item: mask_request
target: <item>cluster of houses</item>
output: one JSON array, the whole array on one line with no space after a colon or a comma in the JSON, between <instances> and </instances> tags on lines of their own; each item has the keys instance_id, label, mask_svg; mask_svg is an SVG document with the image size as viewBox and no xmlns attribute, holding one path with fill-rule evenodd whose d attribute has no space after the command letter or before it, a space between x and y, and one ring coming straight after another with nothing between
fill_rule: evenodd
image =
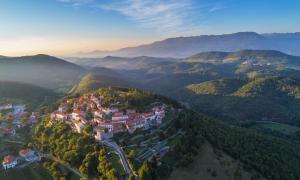
<instances>
[{"instance_id":1,"label":"cluster of houses","mask_svg":"<svg viewBox=\"0 0 300 180\"><path fill-rule=\"evenodd\" d=\"M38 112L34 112L30 113L25 111L26 108L25 105L19 105L7 104L3 104L5 105L0 105L0 112L2 112L2 115L0 120L4 119L8 119L11 118L12 120L12 124L8 124L10 125L7 127L0 127L0 136L4 136L8 135L11 136L15 135L15 128L19 128L24 126L27 125L32 125L38 122L38 119L40 116ZM25 121L21 121L24 119L25 119Z\"/></svg>"},{"instance_id":2,"label":"cluster of houses","mask_svg":"<svg viewBox=\"0 0 300 180\"><path fill-rule=\"evenodd\" d=\"M163 119L165 115L165 105L153 107L152 111L148 112L136 112L136 110L132 109L119 110L118 108L110 107L104 107L103 104L104 97L100 95L94 94L90 94L88 95L84 95L80 97L66 102L59 106L58 110L51 114L51 119L54 120L63 121L72 125L72 126L76 132L81 133L84 126L88 125L92 125L96 140L100 140L100 141L111 137L116 133L129 131L127 132L131 133L138 129L146 129L161 124Z\"/></svg>"},{"instance_id":3,"label":"cluster of houses","mask_svg":"<svg viewBox=\"0 0 300 180\"><path fill-rule=\"evenodd\" d=\"M5 156L2 162L2 165L5 170L12 168L13 168L21 161L29 162L29 163L41 160L39 155L36 151L29 149L23 149L19 151L19 157L16 157L12 155L9 155Z\"/></svg>"},{"instance_id":4,"label":"cluster of houses","mask_svg":"<svg viewBox=\"0 0 300 180\"><path fill-rule=\"evenodd\" d=\"M27 112L21 112L17 114L11 113L11 115L14 120L13 119L13 124L8 125L8 127L4 127L0 126L0 136L14 136L16 132L16 128L18 128L22 127L26 125L32 125L37 123L40 116L38 112L32 112L31 114ZM25 123L20 120L24 118L25 119L26 119Z\"/></svg>"}]
</instances>

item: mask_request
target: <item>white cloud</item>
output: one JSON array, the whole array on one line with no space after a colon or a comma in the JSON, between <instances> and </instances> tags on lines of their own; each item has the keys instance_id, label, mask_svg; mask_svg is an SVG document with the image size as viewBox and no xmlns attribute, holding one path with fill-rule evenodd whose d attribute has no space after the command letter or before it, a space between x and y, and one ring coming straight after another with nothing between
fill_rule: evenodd
<instances>
[{"instance_id":1,"label":"white cloud","mask_svg":"<svg viewBox=\"0 0 300 180\"><path fill-rule=\"evenodd\" d=\"M57 0L57 1L65 3L69 3L73 5L74 6L78 6L90 3L91 3L95 0Z\"/></svg>"},{"instance_id":2,"label":"white cloud","mask_svg":"<svg viewBox=\"0 0 300 180\"><path fill-rule=\"evenodd\" d=\"M120 2L103 5L99 6L104 9L118 12L128 17L135 22L141 27L154 29L161 33L179 33L194 30L200 27L194 23L195 19L193 15L197 9L199 15L200 11L194 5L192 0L124 0Z\"/></svg>"},{"instance_id":3,"label":"white cloud","mask_svg":"<svg viewBox=\"0 0 300 180\"><path fill-rule=\"evenodd\" d=\"M213 5L209 10L209 12L212 12L210 13L214 12L225 9L227 8L225 6L221 4L216 4L218 5Z\"/></svg>"}]
</instances>

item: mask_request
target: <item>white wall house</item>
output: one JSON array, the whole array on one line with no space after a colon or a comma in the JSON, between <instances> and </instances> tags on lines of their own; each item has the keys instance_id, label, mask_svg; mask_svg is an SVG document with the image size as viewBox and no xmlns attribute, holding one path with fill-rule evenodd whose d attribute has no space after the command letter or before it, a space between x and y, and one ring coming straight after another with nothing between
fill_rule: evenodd
<instances>
[{"instance_id":1,"label":"white wall house","mask_svg":"<svg viewBox=\"0 0 300 180\"><path fill-rule=\"evenodd\" d=\"M15 167L17 165L17 161L15 157L11 155L6 155L8 156L5 156L3 161L2 163L3 167L5 170Z\"/></svg>"}]
</instances>

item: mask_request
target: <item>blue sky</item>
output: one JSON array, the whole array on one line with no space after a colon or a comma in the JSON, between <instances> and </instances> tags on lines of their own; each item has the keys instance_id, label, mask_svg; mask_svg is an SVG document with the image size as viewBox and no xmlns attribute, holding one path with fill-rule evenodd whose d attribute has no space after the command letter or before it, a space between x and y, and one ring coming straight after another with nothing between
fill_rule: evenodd
<instances>
[{"instance_id":1,"label":"blue sky","mask_svg":"<svg viewBox=\"0 0 300 180\"><path fill-rule=\"evenodd\" d=\"M27 54L44 53L56 55L66 55L82 51L105 50L109 50L146 43L170 37L181 36L188 36L206 34L220 34L244 31L255 31L260 33L283 32L293 32L300 31L300 0L1 0L0 5L0 54L5 55L20 55Z\"/></svg>"}]
</instances>

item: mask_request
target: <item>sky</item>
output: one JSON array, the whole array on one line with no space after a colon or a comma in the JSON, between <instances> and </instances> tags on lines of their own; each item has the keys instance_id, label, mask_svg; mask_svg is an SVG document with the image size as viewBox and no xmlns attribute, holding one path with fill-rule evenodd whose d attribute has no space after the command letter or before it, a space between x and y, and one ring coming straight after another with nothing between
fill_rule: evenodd
<instances>
[{"instance_id":1,"label":"sky","mask_svg":"<svg viewBox=\"0 0 300 180\"><path fill-rule=\"evenodd\" d=\"M71 55L98 50L115 50L120 48L149 43L171 37L186 36L192 36L210 34L222 34L246 31L254 31L260 33L287 32L300 32L300 0L0 0L0 55L13 56L37 54L64 55Z\"/></svg>"}]
</instances>

